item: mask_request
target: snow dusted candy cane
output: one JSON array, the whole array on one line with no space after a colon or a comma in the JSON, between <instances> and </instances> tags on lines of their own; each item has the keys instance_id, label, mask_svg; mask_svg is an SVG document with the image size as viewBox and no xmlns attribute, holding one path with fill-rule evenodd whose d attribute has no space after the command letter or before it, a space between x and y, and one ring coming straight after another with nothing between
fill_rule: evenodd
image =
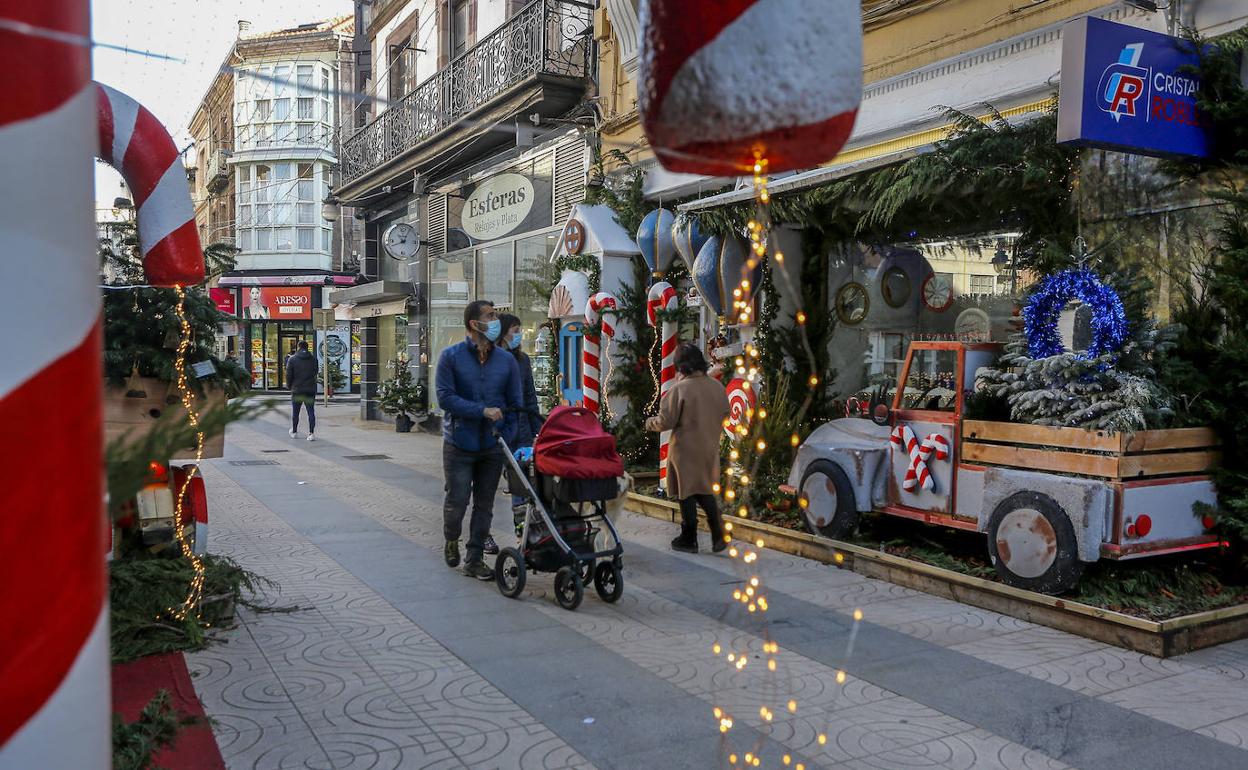
<instances>
[{"instance_id":1,"label":"snow dusted candy cane","mask_svg":"<svg viewBox=\"0 0 1248 770\"><path fill-rule=\"evenodd\" d=\"M0 243L7 279L21 288L0 305L0 323L25 332L11 336L0 371L0 422L5 432L0 478L8 508L0 524L0 629L0 723L0 768L66 768L100 770L111 765L107 585L105 558L110 536L103 507L100 297L93 195L94 160L101 133L111 137L102 157L116 161L136 195L149 282L194 284L203 278L202 256L193 224L186 235L190 214L189 190L171 139L145 111L135 107L126 126L111 106L109 127L101 125L100 92L90 79L90 37L87 0L11 0L4 4L4 17L15 24L0 29L0 66L9 76L0 109ZM116 152L118 130L128 137Z\"/></svg>"},{"instance_id":2,"label":"snow dusted candy cane","mask_svg":"<svg viewBox=\"0 0 1248 770\"><path fill-rule=\"evenodd\" d=\"M675 356L678 340L678 323L670 318L659 319L657 314L659 310L669 314L678 308L677 291L666 281L659 281L652 285L649 291L647 304L650 326L658 326L660 330L661 349L660 401L670 390L675 383ZM666 491L667 463L671 434L671 430L660 433L660 449L659 488Z\"/></svg>"},{"instance_id":3,"label":"snow dusted candy cane","mask_svg":"<svg viewBox=\"0 0 1248 770\"><path fill-rule=\"evenodd\" d=\"M770 173L816 166L835 156L851 133L861 96L862 42L860 4L854 0L642 0L640 11L643 44L638 92L644 130L661 163L671 171L730 176L752 168L756 152L767 159Z\"/></svg>"},{"instance_id":4,"label":"snow dusted candy cane","mask_svg":"<svg viewBox=\"0 0 1248 770\"><path fill-rule=\"evenodd\" d=\"M585 334L582 354L584 406L595 414L599 414L602 388L602 370L604 357L601 342L602 337L606 336L608 349L614 334L614 328L610 319L615 313L618 302L614 296L606 292L597 292L587 301L585 316L587 324L592 326L601 323L601 334Z\"/></svg>"}]
</instances>

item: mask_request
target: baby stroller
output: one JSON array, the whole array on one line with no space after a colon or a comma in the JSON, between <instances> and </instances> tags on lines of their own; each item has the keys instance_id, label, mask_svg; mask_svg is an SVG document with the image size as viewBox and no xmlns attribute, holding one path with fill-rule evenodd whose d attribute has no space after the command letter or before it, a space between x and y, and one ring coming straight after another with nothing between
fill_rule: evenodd
<instances>
[{"instance_id":1,"label":"baby stroller","mask_svg":"<svg viewBox=\"0 0 1248 770\"><path fill-rule=\"evenodd\" d=\"M585 584L592 580L600 597L607 602L616 602L622 594L622 547L617 533L606 512L606 503L619 495L619 478L624 475L623 463L615 448L614 437L605 432L595 415L582 407L561 406L553 409L536 438L532 450L515 453L502 441L511 469L512 492L525 497L518 546L501 549L495 565L495 580L502 595L516 599L524 589L527 571L555 572L554 589L557 603L568 611L578 608L583 598Z\"/></svg>"}]
</instances>

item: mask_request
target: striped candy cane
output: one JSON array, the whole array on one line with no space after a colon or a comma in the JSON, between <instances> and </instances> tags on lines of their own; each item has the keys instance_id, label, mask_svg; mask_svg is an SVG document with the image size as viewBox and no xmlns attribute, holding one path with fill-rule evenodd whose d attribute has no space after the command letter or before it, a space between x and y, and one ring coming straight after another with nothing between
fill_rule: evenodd
<instances>
[{"instance_id":1,"label":"striped candy cane","mask_svg":"<svg viewBox=\"0 0 1248 770\"><path fill-rule=\"evenodd\" d=\"M607 383L601 381L602 351L600 335L587 333L584 337L583 356L583 384L584 406L596 415L600 409L600 394ZM606 292L598 292L588 299L585 310L586 323L590 325L598 325L601 320L601 332L607 339L607 354L609 371L609 345L614 336L614 327L610 319L615 313L617 306L617 298Z\"/></svg>"},{"instance_id":2,"label":"striped candy cane","mask_svg":"<svg viewBox=\"0 0 1248 770\"><path fill-rule=\"evenodd\" d=\"M102 501L101 326L93 194L93 159L99 136L98 90L89 80L89 48L75 41L91 37L87 0L17 0L5 4L6 19L45 32L36 34L0 28L0 64L10 75L0 115L0 254L22 256L4 261L9 279L23 288L0 305L0 322L29 331L13 337L0 370L0 422L5 432L0 482L10 509L0 522L0 628L19 631L0 634L0 768L107 768L110 764L110 715L105 555L110 537ZM158 283L202 280L202 252L189 265L164 249L149 254L149 279ZM136 146L126 153L121 169L138 194L143 154ZM153 185L143 197L174 195L190 199L184 176L180 187Z\"/></svg>"},{"instance_id":3,"label":"striped candy cane","mask_svg":"<svg viewBox=\"0 0 1248 770\"><path fill-rule=\"evenodd\" d=\"M912 467L911 471L917 476L917 483L924 489L931 491L934 487L934 480L929 471L929 460L934 454L935 460L946 460L949 456L949 448L947 440L941 435L937 433L927 435L919 448L919 462L916 467Z\"/></svg>"},{"instance_id":4,"label":"striped candy cane","mask_svg":"<svg viewBox=\"0 0 1248 770\"><path fill-rule=\"evenodd\" d=\"M726 387L730 410L730 414L724 425L724 430L728 437L734 441L739 439L738 426L744 426L748 428L750 421L750 415L756 404L756 396L753 387L748 380L739 377L731 380Z\"/></svg>"},{"instance_id":5,"label":"striped candy cane","mask_svg":"<svg viewBox=\"0 0 1248 770\"><path fill-rule=\"evenodd\" d=\"M928 460L934 455L936 460L946 460L950 453L948 442L945 437L937 433L929 434L921 444L908 425L897 425L889 437L893 444L904 449L909 456L909 464L903 480L903 489L912 490L918 487L930 491L934 490L934 480L928 468Z\"/></svg>"},{"instance_id":6,"label":"striped candy cane","mask_svg":"<svg viewBox=\"0 0 1248 770\"><path fill-rule=\"evenodd\" d=\"M678 307L678 298L675 289L666 281L657 281L649 290L647 307L650 326L660 326L661 352L660 400L669 392L675 381L675 356L678 340L678 325L675 320L665 319L660 324L656 311L674 312ZM671 430L660 433L660 444L659 489L666 492L667 464L671 434Z\"/></svg>"},{"instance_id":7,"label":"striped candy cane","mask_svg":"<svg viewBox=\"0 0 1248 770\"><path fill-rule=\"evenodd\" d=\"M164 286L197 284L204 279L204 266L185 169L172 138L153 115L131 98L105 85L97 84L99 103L99 136L100 158L118 169L125 178L134 198L140 244L145 273L149 282Z\"/></svg>"}]
</instances>

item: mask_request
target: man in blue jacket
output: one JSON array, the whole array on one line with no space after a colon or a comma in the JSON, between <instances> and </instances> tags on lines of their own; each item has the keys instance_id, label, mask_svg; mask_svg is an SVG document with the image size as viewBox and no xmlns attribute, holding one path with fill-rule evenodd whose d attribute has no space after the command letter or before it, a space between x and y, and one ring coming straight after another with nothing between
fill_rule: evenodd
<instances>
[{"instance_id":1,"label":"man in blue jacket","mask_svg":"<svg viewBox=\"0 0 1248 770\"><path fill-rule=\"evenodd\" d=\"M494 501L505 460L494 429L510 444L513 440L522 403L519 371L515 358L495 345L501 334L501 323L492 302L478 300L469 304L463 313L467 339L444 350L440 355L436 371L436 390L438 403L443 412L443 454L446 489L444 508L445 561L452 569L460 563L459 540L470 495L473 503L464 568L464 574L483 580L493 579L493 571L483 563L483 552L493 541L490 535Z\"/></svg>"}]
</instances>

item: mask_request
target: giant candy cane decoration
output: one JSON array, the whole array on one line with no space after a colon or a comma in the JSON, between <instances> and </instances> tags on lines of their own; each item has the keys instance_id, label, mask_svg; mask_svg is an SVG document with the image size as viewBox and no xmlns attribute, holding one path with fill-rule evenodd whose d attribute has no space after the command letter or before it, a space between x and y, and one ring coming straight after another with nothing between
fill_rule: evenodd
<instances>
[{"instance_id":1,"label":"giant candy cane decoration","mask_svg":"<svg viewBox=\"0 0 1248 770\"><path fill-rule=\"evenodd\" d=\"M657 281L649 290L647 307L649 324L660 327L661 349L660 400L670 391L675 381L675 355L678 339L678 326L675 320L668 317L659 322L657 311L674 312L678 307L677 291L666 281ZM661 433L660 442L659 488L665 492L667 488L667 463L671 434L669 430Z\"/></svg>"},{"instance_id":2,"label":"giant candy cane decoration","mask_svg":"<svg viewBox=\"0 0 1248 770\"><path fill-rule=\"evenodd\" d=\"M0 768L108 768L111 730L105 558L109 536L102 503L101 348L100 307L93 193L93 158L100 131L98 90L90 80L89 47L75 42L91 37L87 0L18 0L4 4L3 16L16 24L0 29L0 67L10 75L0 107L0 249L9 281L22 288L0 304L0 323L28 332L11 336L0 371L0 425L4 426L0 481L8 508L0 523L0 679ZM182 232L167 215L154 215L156 228L142 223L156 201L182 197L181 210L190 211L188 186L167 171L177 155L171 139L138 110L112 121L111 136L130 136L118 162L136 196L141 226L150 234ZM147 278L156 284L193 283L203 280L202 252L183 235L175 243L145 242ZM46 34L18 32L22 24Z\"/></svg>"},{"instance_id":3,"label":"giant candy cane decoration","mask_svg":"<svg viewBox=\"0 0 1248 770\"><path fill-rule=\"evenodd\" d=\"M596 415L599 413L603 390L608 384L602 378L602 363L605 359L607 363L605 369L609 372L610 343L615 333L610 317L616 314L617 301L614 296L606 292L597 292L586 303L585 316L588 325L598 325L601 320L601 334L607 338L607 347L604 355L600 334L586 334L584 338L583 355L583 382L584 406Z\"/></svg>"}]
</instances>

